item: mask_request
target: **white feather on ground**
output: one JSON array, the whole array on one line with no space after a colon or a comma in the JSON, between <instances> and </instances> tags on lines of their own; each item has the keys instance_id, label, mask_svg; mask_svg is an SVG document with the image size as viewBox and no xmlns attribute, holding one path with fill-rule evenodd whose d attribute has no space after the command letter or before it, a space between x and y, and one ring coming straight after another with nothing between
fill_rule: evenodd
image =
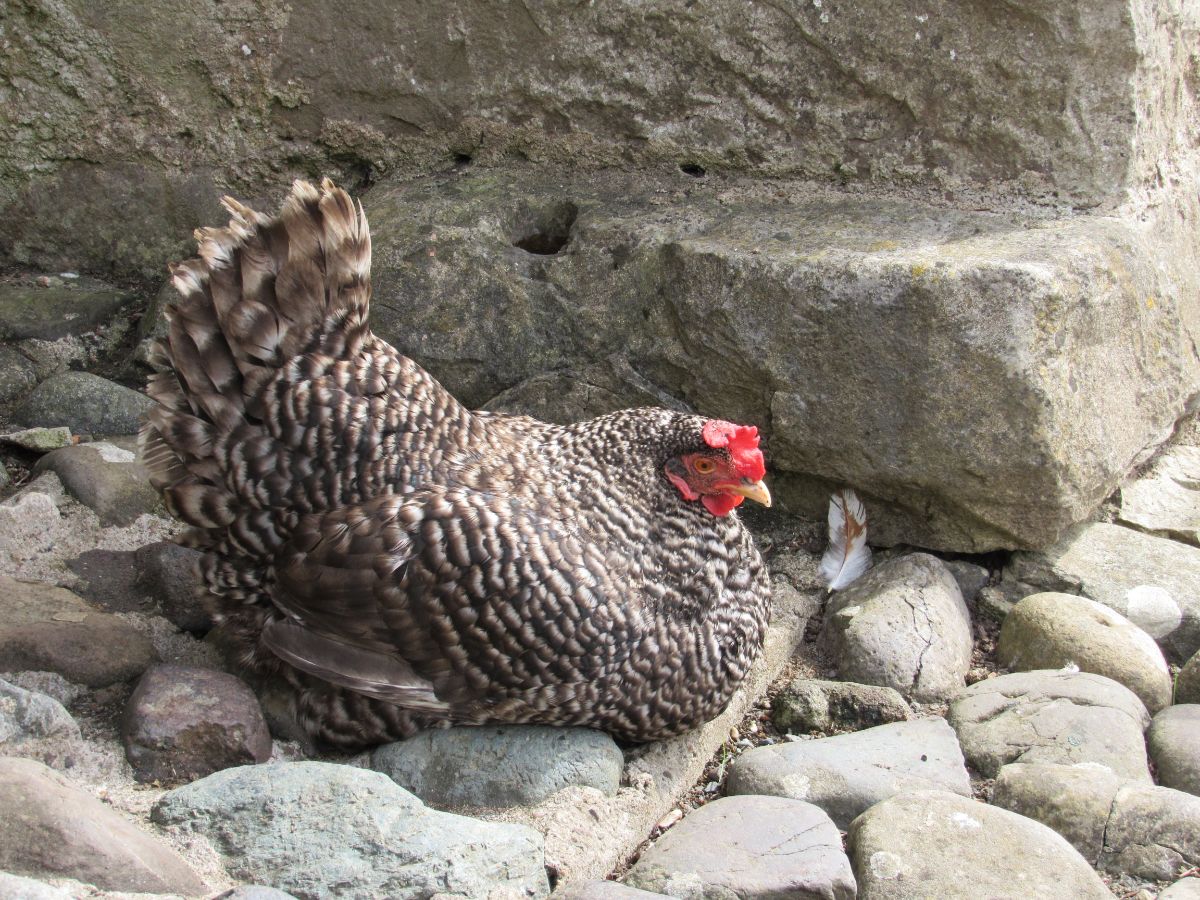
<instances>
[{"instance_id":1,"label":"white feather on ground","mask_svg":"<svg viewBox=\"0 0 1200 900\"><path fill-rule=\"evenodd\" d=\"M829 533L829 545L821 561L820 574L831 592L845 588L858 578L871 566L871 551L867 544L867 520L865 507L855 492L847 488L838 491L832 495L828 517Z\"/></svg>"}]
</instances>

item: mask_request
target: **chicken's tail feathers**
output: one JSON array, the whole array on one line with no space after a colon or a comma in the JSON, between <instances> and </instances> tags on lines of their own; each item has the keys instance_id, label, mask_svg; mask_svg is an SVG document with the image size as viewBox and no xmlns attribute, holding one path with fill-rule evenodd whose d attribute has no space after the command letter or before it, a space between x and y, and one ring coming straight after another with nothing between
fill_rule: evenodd
<instances>
[{"instance_id":1,"label":"chicken's tail feathers","mask_svg":"<svg viewBox=\"0 0 1200 900\"><path fill-rule=\"evenodd\" d=\"M277 216L266 216L232 198L221 201L232 217L226 227L197 229L198 257L171 266L172 281L181 298L168 309L169 333L151 349L150 361L160 372L151 379L149 394L158 401L141 433L143 456L152 480L172 510L185 521L202 529L223 527L238 504L224 486L213 459L214 447L227 435L261 413L262 387L294 357L315 352L340 360L355 355L369 338L371 241L366 216L347 194L326 178L319 187L298 179Z\"/></svg>"}]
</instances>

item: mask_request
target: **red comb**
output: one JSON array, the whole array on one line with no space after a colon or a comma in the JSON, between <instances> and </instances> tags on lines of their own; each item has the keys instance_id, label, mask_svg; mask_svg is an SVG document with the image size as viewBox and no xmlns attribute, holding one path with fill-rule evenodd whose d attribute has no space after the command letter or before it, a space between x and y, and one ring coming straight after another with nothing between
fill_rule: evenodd
<instances>
[{"instance_id":1,"label":"red comb","mask_svg":"<svg viewBox=\"0 0 1200 900\"><path fill-rule=\"evenodd\" d=\"M724 448L728 450L734 462L736 470L740 476L755 481L761 480L765 474L765 462L759 446L758 432L756 426L743 426L720 420L710 420L703 426L702 436L709 447L716 448Z\"/></svg>"}]
</instances>

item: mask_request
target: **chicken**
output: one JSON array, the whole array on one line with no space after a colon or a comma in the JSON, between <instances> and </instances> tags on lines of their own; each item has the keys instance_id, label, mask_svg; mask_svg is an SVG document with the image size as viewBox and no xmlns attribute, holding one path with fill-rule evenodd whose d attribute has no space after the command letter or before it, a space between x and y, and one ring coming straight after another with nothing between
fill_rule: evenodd
<instances>
[{"instance_id":1,"label":"chicken","mask_svg":"<svg viewBox=\"0 0 1200 900\"><path fill-rule=\"evenodd\" d=\"M761 649L769 610L769 582L751 537L732 510L746 498L770 504L756 428L660 409L632 409L567 426L466 409L418 365L372 334L368 324L370 238L365 214L328 180L319 187L297 181L278 218L264 216L227 197L228 228L197 230L200 257L171 267L180 298L170 310L169 334L155 349L149 393L157 402L141 432L143 459L171 514L193 527L182 540L205 551L202 569L215 614L242 665L286 686L302 726L324 744L350 748L406 737L422 728L459 723L542 723L596 727L624 740L645 741L686 731L721 713Z\"/></svg>"}]
</instances>

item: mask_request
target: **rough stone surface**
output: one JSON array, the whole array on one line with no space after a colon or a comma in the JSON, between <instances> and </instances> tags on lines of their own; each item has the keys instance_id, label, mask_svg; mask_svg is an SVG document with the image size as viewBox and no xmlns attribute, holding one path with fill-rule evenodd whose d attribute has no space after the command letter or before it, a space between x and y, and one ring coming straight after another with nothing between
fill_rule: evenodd
<instances>
[{"instance_id":1,"label":"rough stone surface","mask_svg":"<svg viewBox=\"0 0 1200 900\"><path fill-rule=\"evenodd\" d=\"M992 802L1049 825L1068 839L1098 869L1162 882L1176 876L1179 871L1200 864L1200 797L1185 792L1123 779L1096 767L1051 765L1005 765L997 780Z\"/></svg>"},{"instance_id":2,"label":"rough stone surface","mask_svg":"<svg viewBox=\"0 0 1200 900\"><path fill-rule=\"evenodd\" d=\"M775 797L751 796L721 798L694 810L645 851L624 879L629 886L674 896L763 898L784 897L850 900L856 893L855 879L843 850L838 830L823 811L810 803Z\"/></svg>"},{"instance_id":3,"label":"rough stone surface","mask_svg":"<svg viewBox=\"0 0 1200 900\"><path fill-rule=\"evenodd\" d=\"M10 403L19 399L34 387L37 381L35 367L24 355L14 348L0 345L0 405L6 406Z\"/></svg>"},{"instance_id":4,"label":"rough stone surface","mask_svg":"<svg viewBox=\"0 0 1200 900\"><path fill-rule=\"evenodd\" d=\"M1073 663L1083 671L1102 675L1121 683L1137 694L1152 714L1171 703L1172 687L1169 669L1160 649L1147 633L1110 608L1087 598L1065 594L1049 592L1031 595L1020 601L1003 622L996 648L996 657L1001 666L1017 671L1060 668Z\"/></svg>"},{"instance_id":5,"label":"rough stone surface","mask_svg":"<svg viewBox=\"0 0 1200 900\"><path fill-rule=\"evenodd\" d=\"M1159 893L1157 900L1200 900L1200 876L1195 875L1180 879Z\"/></svg>"},{"instance_id":6,"label":"rough stone surface","mask_svg":"<svg viewBox=\"0 0 1200 900\"><path fill-rule=\"evenodd\" d=\"M964 599L968 606L974 604L979 593L988 583L990 579L989 569L963 560L945 560L944 563L957 582Z\"/></svg>"},{"instance_id":7,"label":"rough stone surface","mask_svg":"<svg viewBox=\"0 0 1200 900\"><path fill-rule=\"evenodd\" d=\"M154 611L155 605L139 583L134 550L106 550L97 549L86 551L73 559L67 560L67 567L78 577L72 584L72 590L93 604L109 612L134 612L149 613Z\"/></svg>"},{"instance_id":8,"label":"rough stone surface","mask_svg":"<svg viewBox=\"0 0 1200 900\"><path fill-rule=\"evenodd\" d=\"M230 768L166 794L154 807L152 819L203 835L220 848L227 868L234 877L275 886L305 900L327 897L380 896L423 899L437 892L478 896L507 891L530 898L548 895L541 835L525 826L491 823L431 810L381 773L331 763L299 762Z\"/></svg>"},{"instance_id":9,"label":"rough stone surface","mask_svg":"<svg viewBox=\"0 0 1200 900\"><path fill-rule=\"evenodd\" d=\"M71 900L71 896L67 891L44 883L37 880L0 872L0 900Z\"/></svg>"},{"instance_id":10,"label":"rough stone surface","mask_svg":"<svg viewBox=\"0 0 1200 900\"><path fill-rule=\"evenodd\" d=\"M892 559L880 565L845 590L834 595L827 604L822 639L830 651L841 679L890 687L918 701L944 701L964 685L973 647L969 615L957 584L940 560L927 554L913 554Z\"/></svg>"},{"instance_id":11,"label":"rough stone surface","mask_svg":"<svg viewBox=\"0 0 1200 900\"><path fill-rule=\"evenodd\" d=\"M74 432L96 435L133 434L139 430L142 418L154 403L150 398L136 391L86 372L67 371L52 376L37 386L13 412L14 419L28 426L52 427L66 425Z\"/></svg>"},{"instance_id":12,"label":"rough stone surface","mask_svg":"<svg viewBox=\"0 0 1200 900\"><path fill-rule=\"evenodd\" d=\"M729 794L761 794L787 797L812 803L824 810L844 830L854 818L879 801L904 791L929 789L946 790L970 797L972 787L954 731L942 718L932 718L884 725L841 736L760 747L744 752L730 769L727 790Z\"/></svg>"},{"instance_id":13,"label":"rough stone surface","mask_svg":"<svg viewBox=\"0 0 1200 900\"><path fill-rule=\"evenodd\" d=\"M1073 528L1054 546L1043 552L1017 553L1012 560L1011 574L1018 580L1044 590L1081 594L1114 609L1154 637L1171 658L1183 659L1200 649L1200 549L1114 525L1093 522Z\"/></svg>"},{"instance_id":14,"label":"rough stone surface","mask_svg":"<svg viewBox=\"0 0 1200 900\"><path fill-rule=\"evenodd\" d=\"M0 625L0 672L32 670L58 672L70 681L94 687L100 687L137 677L158 657L149 638L129 624L113 615L95 611L73 592L50 585L21 581L0 575L0 602L5 612Z\"/></svg>"},{"instance_id":15,"label":"rough stone surface","mask_svg":"<svg viewBox=\"0 0 1200 900\"><path fill-rule=\"evenodd\" d=\"M80 729L72 716L58 701L42 693L25 690L0 678L0 746L26 740L58 736L68 739L80 737Z\"/></svg>"},{"instance_id":16,"label":"rough stone surface","mask_svg":"<svg viewBox=\"0 0 1200 900\"><path fill-rule=\"evenodd\" d=\"M772 719L780 731L801 733L813 731L858 730L884 724L906 720L911 717L911 710L900 694L892 688L844 682L800 678L793 681L775 696L772 706Z\"/></svg>"},{"instance_id":17,"label":"rough stone surface","mask_svg":"<svg viewBox=\"0 0 1200 900\"><path fill-rule=\"evenodd\" d=\"M915 900L926 897L986 897L1001 900L1025 900L1029 898L1071 898L1077 900L1111 900L1112 894L1076 849L1045 825L1007 811L947 792L921 791L903 793L878 804L853 821L847 841L858 879L860 900Z\"/></svg>"},{"instance_id":18,"label":"rough stone surface","mask_svg":"<svg viewBox=\"0 0 1200 900\"><path fill-rule=\"evenodd\" d=\"M1006 675L976 683L963 691L950 705L948 717L969 764L986 777L994 777L1003 765L1014 762L1091 763L1105 766L1120 776L1150 782L1143 735L1151 720L1143 704L1130 690L1110 679L1087 673L1041 671Z\"/></svg>"},{"instance_id":19,"label":"rough stone surface","mask_svg":"<svg viewBox=\"0 0 1200 900\"><path fill-rule=\"evenodd\" d=\"M240 886L218 895L213 900L295 900L293 895L272 887L256 886Z\"/></svg>"},{"instance_id":20,"label":"rough stone surface","mask_svg":"<svg viewBox=\"0 0 1200 900\"><path fill-rule=\"evenodd\" d=\"M158 495L149 483L146 471L133 453L105 440L62 448L48 453L39 460L34 469L35 473L53 471L72 495L95 512L103 525L124 525L132 523L141 515L153 511L161 505Z\"/></svg>"},{"instance_id":21,"label":"rough stone surface","mask_svg":"<svg viewBox=\"0 0 1200 900\"><path fill-rule=\"evenodd\" d=\"M1149 472L1121 488L1119 520L1123 523L1149 533L1200 545L1200 446L1176 446L1169 449L1156 460Z\"/></svg>"},{"instance_id":22,"label":"rough stone surface","mask_svg":"<svg viewBox=\"0 0 1200 900\"><path fill-rule=\"evenodd\" d=\"M605 880L593 880L569 884L565 887L556 889L554 896L557 900L640 900L647 900L666 895L641 890L618 882Z\"/></svg>"},{"instance_id":23,"label":"rough stone surface","mask_svg":"<svg viewBox=\"0 0 1200 900\"><path fill-rule=\"evenodd\" d=\"M1176 679L1174 703L1183 704L1200 704L1200 650L1191 657L1191 658L1181 669Z\"/></svg>"},{"instance_id":24,"label":"rough stone surface","mask_svg":"<svg viewBox=\"0 0 1200 900\"><path fill-rule=\"evenodd\" d=\"M183 630L202 633L210 630L213 626L212 617L203 600L201 578L197 567L202 553L164 540L143 546L136 551L140 585L152 594L159 604L164 616Z\"/></svg>"},{"instance_id":25,"label":"rough stone surface","mask_svg":"<svg viewBox=\"0 0 1200 900\"><path fill-rule=\"evenodd\" d=\"M73 878L109 890L192 895L205 893L204 884L176 852L71 784L67 779L37 761L0 757L0 867L15 874L36 876L55 875Z\"/></svg>"},{"instance_id":26,"label":"rough stone surface","mask_svg":"<svg viewBox=\"0 0 1200 900\"><path fill-rule=\"evenodd\" d=\"M1154 763L1158 782L1164 786L1200 795L1200 704L1183 704L1166 708L1156 715L1147 734L1148 750Z\"/></svg>"},{"instance_id":27,"label":"rough stone surface","mask_svg":"<svg viewBox=\"0 0 1200 900\"><path fill-rule=\"evenodd\" d=\"M135 298L116 288L93 279L81 278L66 280L56 278L45 287L31 280L0 280L0 340L12 341L30 338L53 340L90 331L108 321Z\"/></svg>"},{"instance_id":28,"label":"rough stone surface","mask_svg":"<svg viewBox=\"0 0 1200 900\"><path fill-rule=\"evenodd\" d=\"M172 784L190 781L229 767L266 762L272 751L271 737L256 697L249 687L234 675L214 670L162 664L147 669L126 705L121 731L127 757L138 780Z\"/></svg>"},{"instance_id":29,"label":"rough stone surface","mask_svg":"<svg viewBox=\"0 0 1200 900\"><path fill-rule=\"evenodd\" d=\"M428 804L440 808L534 805L567 786L590 787L611 795L619 788L624 757L610 736L590 729L535 726L503 726L422 731L410 739L379 747L371 754L371 765Z\"/></svg>"},{"instance_id":30,"label":"rough stone surface","mask_svg":"<svg viewBox=\"0 0 1200 900\"><path fill-rule=\"evenodd\" d=\"M50 428L40 428L24 429L0 435L0 442L12 445L35 452L44 453L64 447L70 446L73 442L70 429L64 426Z\"/></svg>"}]
</instances>

